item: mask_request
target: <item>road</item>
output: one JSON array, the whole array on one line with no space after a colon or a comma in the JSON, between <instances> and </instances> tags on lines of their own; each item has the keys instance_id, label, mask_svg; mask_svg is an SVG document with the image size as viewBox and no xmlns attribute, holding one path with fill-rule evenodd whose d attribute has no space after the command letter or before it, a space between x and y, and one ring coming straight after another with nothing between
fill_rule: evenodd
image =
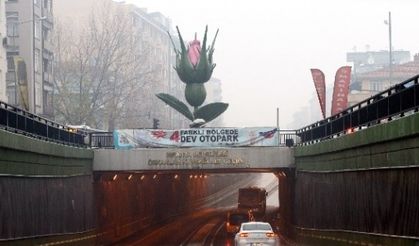
<instances>
[{"instance_id":1,"label":"road","mask_svg":"<svg viewBox=\"0 0 419 246\"><path fill-rule=\"evenodd\" d=\"M225 227L225 222L228 210L234 207L213 208L201 209L177 218L173 218L165 223L156 225L138 233L113 245L151 245L176 246L180 245L185 246L216 246L220 245L227 246L234 246L234 235L227 234ZM270 222L275 231L276 229L272 218L276 218L279 204L278 201L277 184L276 177L271 174L265 174L260 177L258 181L251 182L257 186L266 188L268 192L267 204L268 206L265 221ZM224 199L232 195L232 191L236 191L241 187L245 187L249 184L237 184L237 187L229 187L221 194L217 194L217 199L210 197L202 202L207 206L216 206ZM294 245L285 241L280 232L276 231L281 238L280 245L285 246ZM233 192L236 197L238 195Z\"/></svg>"},{"instance_id":2,"label":"road","mask_svg":"<svg viewBox=\"0 0 419 246\"><path fill-rule=\"evenodd\" d=\"M168 245L201 246L217 246L219 245L230 246L234 245L233 235L228 235L225 230L225 220L228 209L204 209L173 220L163 225L159 225L154 228L150 228L145 231L119 242L114 245ZM267 217L273 217L278 209L273 207L268 207ZM280 245L285 246L290 245L283 240L281 240ZM282 239L280 232L278 233Z\"/></svg>"}]
</instances>

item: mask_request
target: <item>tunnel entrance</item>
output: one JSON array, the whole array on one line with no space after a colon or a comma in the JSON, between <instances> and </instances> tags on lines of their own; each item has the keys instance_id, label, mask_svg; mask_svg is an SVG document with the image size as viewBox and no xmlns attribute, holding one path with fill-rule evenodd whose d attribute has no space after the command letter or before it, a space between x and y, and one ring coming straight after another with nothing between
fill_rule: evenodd
<instances>
[{"instance_id":1,"label":"tunnel entrance","mask_svg":"<svg viewBox=\"0 0 419 246\"><path fill-rule=\"evenodd\" d=\"M285 233L290 222L286 220L291 219L291 194L288 179L294 172L290 169L281 169L268 172L264 170L256 170L256 172L231 170L227 173L213 170L186 170L174 172L173 171L95 172L94 176L95 200L97 208L98 228L99 233L98 242L105 244L112 244L146 231L150 228L161 226L186 215L199 210L214 209L223 210L225 215L229 210L236 208L239 188L253 186L265 188L268 193L267 203L270 213L269 221L275 229Z\"/></svg>"}]
</instances>

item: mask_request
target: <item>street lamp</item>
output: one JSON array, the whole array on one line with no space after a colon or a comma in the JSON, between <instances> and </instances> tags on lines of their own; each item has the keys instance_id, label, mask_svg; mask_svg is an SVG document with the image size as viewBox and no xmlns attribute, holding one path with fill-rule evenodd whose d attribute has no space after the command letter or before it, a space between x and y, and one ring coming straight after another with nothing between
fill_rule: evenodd
<instances>
[{"instance_id":1,"label":"street lamp","mask_svg":"<svg viewBox=\"0 0 419 246\"><path fill-rule=\"evenodd\" d=\"M389 12L388 18L389 19L384 21L385 24L388 25L389 29L389 80L391 86L392 80L392 35L391 18L391 12Z\"/></svg>"},{"instance_id":2,"label":"street lamp","mask_svg":"<svg viewBox=\"0 0 419 246\"><path fill-rule=\"evenodd\" d=\"M278 132L277 135L278 133L278 140L277 138L278 142L278 146L280 146L280 139L279 124L279 107L277 107L276 110L276 124Z\"/></svg>"}]
</instances>

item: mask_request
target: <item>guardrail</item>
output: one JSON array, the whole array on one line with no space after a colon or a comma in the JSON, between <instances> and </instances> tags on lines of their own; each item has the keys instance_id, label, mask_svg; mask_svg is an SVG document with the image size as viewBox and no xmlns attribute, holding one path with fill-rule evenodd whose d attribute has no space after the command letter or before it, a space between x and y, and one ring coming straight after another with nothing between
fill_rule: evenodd
<instances>
[{"instance_id":1,"label":"guardrail","mask_svg":"<svg viewBox=\"0 0 419 246\"><path fill-rule=\"evenodd\" d=\"M419 83L418 85L419 74L411 78L369 98L361 102L346 109L338 114L297 130L297 134L301 139L301 144L308 144L317 142L344 134L353 132L369 126L382 123L383 120L387 121L391 120L395 117L402 117L408 112L417 112L419 107Z\"/></svg>"},{"instance_id":2,"label":"guardrail","mask_svg":"<svg viewBox=\"0 0 419 246\"><path fill-rule=\"evenodd\" d=\"M111 132L93 132L89 134L89 139L90 147L93 148L114 148L114 144L113 133Z\"/></svg>"},{"instance_id":3,"label":"guardrail","mask_svg":"<svg viewBox=\"0 0 419 246\"><path fill-rule=\"evenodd\" d=\"M26 111L0 101L0 128L19 134L25 135L31 137L73 146L82 147L88 147L84 140L85 135L75 132L70 128Z\"/></svg>"},{"instance_id":4,"label":"guardrail","mask_svg":"<svg viewBox=\"0 0 419 246\"><path fill-rule=\"evenodd\" d=\"M114 144L113 133L111 132L91 132L93 133L89 133L89 139L90 147L95 148L114 148ZM279 133L279 146L283 146L290 147L294 146L300 143L300 137L296 135L296 130L280 130Z\"/></svg>"},{"instance_id":5,"label":"guardrail","mask_svg":"<svg viewBox=\"0 0 419 246\"><path fill-rule=\"evenodd\" d=\"M279 137L280 135L279 142L279 146L283 146L290 147L294 146L300 143L300 137L296 134L296 130L279 130Z\"/></svg>"}]
</instances>

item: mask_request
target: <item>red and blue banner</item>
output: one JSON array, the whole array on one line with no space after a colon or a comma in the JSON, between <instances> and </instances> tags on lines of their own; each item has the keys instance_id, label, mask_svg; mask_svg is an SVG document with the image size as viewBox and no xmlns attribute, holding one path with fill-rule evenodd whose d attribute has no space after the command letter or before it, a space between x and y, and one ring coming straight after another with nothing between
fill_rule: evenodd
<instances>
[{"instance_id":1,"label":"red and blue banner","mask_svg":"<svg viewBox=\"0 0 419 246\"><path fill-rule=\"evenodd\" d=\"M247 128L204 128L182 129L175 130L157 129L132 129L114 130L114 144L116 149L146 148L151 147L230 147L253 146L278 146L278 129L273 127L251 127Z\"/></svg>"}]
</instances>

